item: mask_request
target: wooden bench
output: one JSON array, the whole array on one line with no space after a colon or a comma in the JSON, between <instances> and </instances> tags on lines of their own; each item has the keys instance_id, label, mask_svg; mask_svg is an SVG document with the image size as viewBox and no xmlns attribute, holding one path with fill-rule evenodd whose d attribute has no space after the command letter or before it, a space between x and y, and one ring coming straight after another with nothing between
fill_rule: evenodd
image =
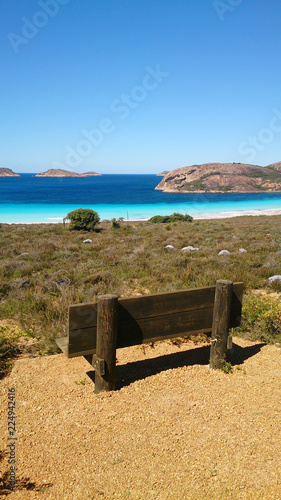
<instances>
[{"instance_id":1,"label":"wooden bench","mask_svg":"<svg viewBox=\"0 0 281 500\"><path fill-rule=\"evenodd\" d=\"M242 305L243 283L233 283L227 280L218 280L215 286L129 298L120 298L116 295L106 295L98 297L97 303L86 303L69 306L68 337L56 339L57 344L68 358L83 356L90 362L95 369L95 392L115 390L116 355L116 349L173 338L189 336L200 333L212 334L210 358L210 368L220 368L222 363L226 358L227 350L229 346L229 328L240 326Z\"/></svg>"}]
</instances>

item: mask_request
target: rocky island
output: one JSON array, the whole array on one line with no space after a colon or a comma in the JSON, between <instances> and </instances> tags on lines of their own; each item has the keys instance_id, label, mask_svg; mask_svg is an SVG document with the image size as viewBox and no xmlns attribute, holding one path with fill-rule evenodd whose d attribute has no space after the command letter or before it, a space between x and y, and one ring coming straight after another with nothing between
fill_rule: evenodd
<instances>
[{"instance_id":1,"label":"rocky island","mask_svg":"<svg viewBox=\"0 0 281 500\"><path fill-rule=\"evenodd\" d=\"M0 168L0 177L19 177L20 175L16 173L12 170L8 168Z\"/></svg>"},{"instance_id":2,"label":"rocky island","mask_svg":"<svg viewBox=\"0 0 281 500\"><path fill-rule=\"evenodd\" d=\"M100 176L101 174L92 171L80 174L75 172L65 170L61 169L49 169L48 171L36 174L35 177L83 177L96 176Z\"/></svg>"},{"instance_id":3,"label":"rocky island","mask_svg":"<svg viewBox=\"0 0 281 500\"><path fill-rule=\"evenodd\" d=\"M168 171L163 171L155 175L160 176L164 176L168 174L170 172Z\"/></svg>"},{"instance_id":4,"label":"rocky island","mask_svg":"<svg viewBox=\"0 0 281 500\"><path fill-rule=\"evenodd\" d=\"M233 163L210 163L198 165L187 166L170 171L160 182L155 189L165 192L180 193L204 193L208 192L212 193L225 192L247 193L254 192L281 192L281 162L279 162L263 167L249 164Z\"/></svg>"}]
</instances>

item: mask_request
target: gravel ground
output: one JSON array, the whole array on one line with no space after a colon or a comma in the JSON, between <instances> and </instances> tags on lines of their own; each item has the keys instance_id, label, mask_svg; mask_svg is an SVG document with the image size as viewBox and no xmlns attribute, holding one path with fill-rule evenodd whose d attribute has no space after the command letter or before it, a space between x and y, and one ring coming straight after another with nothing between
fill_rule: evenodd
<instances>
[{"instance_id":1,"label":"gravel ground","mask_svg":"<svg viewBox=\"0 0 281 500\"><path fill-rule=\"evenodd\" d=\"M236 338L232 357L233 373L208 370L209 346L185 341L180 345L164 342L151 346L138 346L117 351L118 363L117 372L119 391L95 395L91 367L84 358L67 359L64 355L18 360L9 377L1 381L1 459L2 495L11 499L143 499L147 500L160 499L281 499L281 348L252 343ZM11 493L5 486L8 467L7 414L8 388L16 388L16 468L17 489Z\"/></svg>"}]
</instances>

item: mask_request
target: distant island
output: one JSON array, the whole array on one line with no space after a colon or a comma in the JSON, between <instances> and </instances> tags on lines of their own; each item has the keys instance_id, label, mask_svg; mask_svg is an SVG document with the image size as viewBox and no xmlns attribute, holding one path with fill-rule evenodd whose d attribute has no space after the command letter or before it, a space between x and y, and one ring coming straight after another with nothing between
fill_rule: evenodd
<instances>
[{"instance_id":1,"label":"distant island","mask_svg":"<svg viewBox=\"0 0 281 500\"><path fill-rule=\"evenodd\" d=\"M19 177L20 175L16 173L12 170L8 168L0 168L0 177Z\"/></svg>"},{"instance_id":2,"label":"distant island","mask_svg":"<svg viewBox=\"0 0 281 500\"><path fill-rule=\"evenodd\" d=\"M155 175L159 176L164 176L170 172L168 171L162 171L162 172Z\"/></svg>"},{"instance_id":3,"label":"distant island","mask_svg":"<svg viewBox=\"0 0 281 500\"><path fill-rule=\"evenodd\" d=\"M210 163L198 165L187 166L170 171L160 182L155 189L165 192L176 193L207 193L232 192L240 193L263 192L281 192L281 162L277 162L264 167L255 165L236 163Z\"/></svg>"},{"instance_id":4,"label":"distant island","mask_svg":"<svg viewBox=\"0 0 281 500\"><path fill-rule=\"evenodd\" d=\"M49 169L48 171L36 174L35 177L83 177L96 176L100 176L101 174L92 171L80 174L74 172L61 169Z\"/></svg>"}]
</instances>

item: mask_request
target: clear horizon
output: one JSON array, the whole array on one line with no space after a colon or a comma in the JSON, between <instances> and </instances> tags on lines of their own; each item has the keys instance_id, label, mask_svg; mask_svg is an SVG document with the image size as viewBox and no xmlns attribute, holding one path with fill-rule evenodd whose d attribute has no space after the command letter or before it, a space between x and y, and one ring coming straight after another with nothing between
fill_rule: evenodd
<instances>
[{"instance_id":1,"label":"clear horizon","mask_svg":"<svg viewBox=\"0 0 281 500\"><path fill-rule=\"evenodd\" d=\"M281 1L227 0L204 0L148 2L81 0L40 0L33 2L25 0L12 5L8 0L2 0L0 8L2 23L0 60L5 71L1 79L2 107L0 168L10 168L17 173L36 173L58 168L82 173L91 170L103 174L154 174L190 165L214 162L223 163L248 163L263 166L280 161L281 113L280 79L281 71L279 60L281 45L279 27Z\"/></svg>"}]
</instances>

